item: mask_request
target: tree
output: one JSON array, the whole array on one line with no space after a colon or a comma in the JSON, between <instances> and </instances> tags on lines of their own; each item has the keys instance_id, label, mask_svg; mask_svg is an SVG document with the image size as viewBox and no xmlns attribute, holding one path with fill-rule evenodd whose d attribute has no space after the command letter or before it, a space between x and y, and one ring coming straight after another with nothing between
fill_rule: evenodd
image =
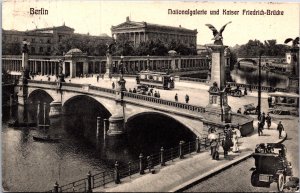
<instances>
[{"instance_id":1,"label":"tree","mask_svg":"<svg viewBox=\"0 0 300 193\"><path fill-rule=\"evenodd\" d=\"M115 51L114 51L113 55L121 55L125 56L134 55L134 49L133 42L128 40L128 39L125 35L121 34L117 36L115 47Z\"/></svg>"},{"instance_id":2,"label":"tree","mask_svg":"<svg viewBox=\"0 0 300 193\"><path fill-rule=\"evenodd\" d=\"M264 55L269 56L284 56L287 50L287 47L281 44L277 44L276 40L267 40L263 43L258 40L249 40L247 44L241 45L241 46L237 48L237 52L236 52L238 57L255 57L259 56L259 52L262 51L263 51Z\"/></svg>"},{"instance_id":3,"label":"tree","mask_svg":"<svg viewBox=\"0 0 300 193\"><path fill-rule=\"evenodd\" d=\"M93 37L87 36L73 36L63 39L58 45L58 50L54 50L52 54L62 55L62 54L67 52L71 49L76 48L80 49L81 51L87 53L87 55L104 56L106 53L106 42L103 40L98 39Z\"/></svg>"},{"instance_id":4,"label":"tree","mask_svg":"<svg viewBox=\"0 0 300 193\"><path fill-rule=\"evenodd\" d=\"M19 43L7 43L7 42L3 40L2 43L2 54L5 55L20 55L21 53L21 44Z\"/></svg>"}]
</instances>

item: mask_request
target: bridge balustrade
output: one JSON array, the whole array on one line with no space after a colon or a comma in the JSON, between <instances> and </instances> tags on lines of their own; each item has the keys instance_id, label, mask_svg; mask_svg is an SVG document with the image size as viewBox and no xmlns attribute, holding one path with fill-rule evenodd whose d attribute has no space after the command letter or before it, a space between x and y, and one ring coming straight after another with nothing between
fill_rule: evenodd
<instances>
[{"instance_id":1,"label":"bridge balustrade","mask_svg":"<svg viewBox=\"0 0 300 193\"><path fill-rule=\"evenodd\" d=\"M260 86L256 85L246 84L231 82L227 82L227 86L228 85L235 87L239 86L241 88L245 88L249 89L251 87L252 90L258 90L258 87ZM272 91L276 90L275 91L285 92L288 90L284 88L276 88L268 86L261 86L261 90L267 92Z\"/></svg>"},{"instance_id":2,"label":"bridge balustrade","mask_svg":"<svg viewBox=\"0 0 300 193\"><path fill-rule=\"evenodd\" d=\"M188 104L171 101L158 98L157 98L150 96L143 95L135 93L128 92L124 92L124 97L127 97L142 100L159 104L170 106L182 109L184 109L200 113L204 113L205 112L205 108L204 107L196 106Z\"/></svg>"},{"instance_id":3,"label":"bridge balustrade","mask_svg":"<svg viewBox=\"0 0 300 193\"><path fill-rule=\"evenodd\" d=\"M210 81L206 79L193 78L189 77L180 77L180 82L181 80L186 81L199 82L203 83L207 83Z\"/></svg>"}]
</instances>

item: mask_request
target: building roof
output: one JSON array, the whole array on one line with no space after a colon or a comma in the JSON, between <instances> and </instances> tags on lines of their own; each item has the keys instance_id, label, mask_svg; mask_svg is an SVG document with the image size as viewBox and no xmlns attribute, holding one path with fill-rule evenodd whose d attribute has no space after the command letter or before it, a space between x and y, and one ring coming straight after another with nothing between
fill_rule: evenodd
<instances>
[{"instance_id":1,"label":"building roof","mask_svg":"<svg viewBox=\"0 0 300 193\"><path fill-rule=\"evenodd\" d=\"M41 28L32 30L28 30L28 32L36 32L47 31L51 30L64 31L72 31L73 33L74 29L64 25L61 26L53 27Z\"/></svg>"},{"instance_id":2,"label":"building roof","mask_svg":"<svg viewBox=\"0 0 300 193\"><path fill-rule=\"evenodd\" d=\"M135 28L146 28L150 29L148 28L153 29L153 28L157 29L157 28L176 31L192 32L197 33L197 30L195 29L193 30L181 27L181 25L178 26L180 27L168 26L164 25L156 24L145 22L137 22L129 20L129 17L127 17L125 22L122 23L116 26L112 26L111 29L112 30L120 29Z\"/></svg>"},{"instance_id":3,"label":"building roof","mask_svg":"<svg viewBox=\"0 0 300 193\"><path fill-rule=\"evenodd\" d=\"M80 54L84 53L79 49L78 48L74 48L70 50L65 54L67 55Z\"/></svg>"}]
</instances>

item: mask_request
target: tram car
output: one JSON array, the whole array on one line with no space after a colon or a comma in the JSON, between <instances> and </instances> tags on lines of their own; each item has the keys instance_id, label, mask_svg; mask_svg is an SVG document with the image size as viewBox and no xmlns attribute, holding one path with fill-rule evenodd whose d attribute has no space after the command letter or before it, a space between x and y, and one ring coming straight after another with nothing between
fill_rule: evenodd
<instances>
[{"instance_id":1,"label":"tram car","mask_svg":"<svg viewBox=\"0 0 300 193\"><path fill-rule=\"evenodd\" d=\"M299 114L299 95L295 93L288 93L280 92L277 92L273 93L269 93L269 112L274 114L285 115L293 115L298 116Z\"/></svg>"},{"instance_id":2,"label":"tram car","mask_svg":"<svg viewBox=\"0 0 300 193\"><path fill-rule=\"evenodd\" d=\"M168 74L164 72L143 71L141 71L137 79L137 84L153 88L158 88L165 89L167 90L172 89L175 87L174 78L173 76Z\"/></svg>"}]
</instances>

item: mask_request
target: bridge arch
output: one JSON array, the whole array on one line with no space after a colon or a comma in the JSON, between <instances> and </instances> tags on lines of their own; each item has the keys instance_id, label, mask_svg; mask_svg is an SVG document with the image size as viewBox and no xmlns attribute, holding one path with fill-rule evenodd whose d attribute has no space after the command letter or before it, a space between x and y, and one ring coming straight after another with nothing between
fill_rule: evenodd
<instances>
[{"instance_id":1,"label":"bridge arch","mask_svg":"<svg viewBox=\"0 0 300 193\"><path fill-rule=\"evenodd\" d=\"M257 61L253 59L249 58L240 58L242 59L238 59L237 63L243 62L243 61L247 62L251 62L255 65L257 65Z\"/></svg>"},{"instance_id":2,"label":"bridge arch","mask_svg":"<svg viewBox=\"0 0 300 193\"><path fill-rule=\"evenodd\" d=\"M87 95L77 95L72 97L65 101L62 108L63 112L64 126L66 130L78 135L83 135L88 138L96 136L97 117L101 117L101 122L103 122L103 119L108 119L111 115L110 111L102 104L98 101L92 97Z\"/></svg>"},{"instance_id":3,"label":"bridge arch","mask_svg":"<svg viewBox=\"0 0 300 193\"><path fill-rule=\"evenodd\" d=\"M177 119L170 115L165 114L160 112L150 111L145 112L137 113L128 118L125 127L127 135L129 141L132 146L138 148L137 151L142 151L143 149L147 149L147 151L158 151L162 147L166 148L170 148L178 145L180 140L187 141L194 141L196 137L192 130L183 123Z\"/></svg>"},{"instance_id":4,"label":"bridge arch","mask_svg":"<svg viewBox=\"0 0 300 193\"><path fill-rule=\"evenodd\" d=\"M46 91L42 89L36 89L32 91L31 91L28 96L28 98L29 102L36 103L37 101L44 102L48 103L48 104L52 102L53 100L54 102L54 97L50 96L52 95L50 94Z\"/></svg>"}]
</instances>

